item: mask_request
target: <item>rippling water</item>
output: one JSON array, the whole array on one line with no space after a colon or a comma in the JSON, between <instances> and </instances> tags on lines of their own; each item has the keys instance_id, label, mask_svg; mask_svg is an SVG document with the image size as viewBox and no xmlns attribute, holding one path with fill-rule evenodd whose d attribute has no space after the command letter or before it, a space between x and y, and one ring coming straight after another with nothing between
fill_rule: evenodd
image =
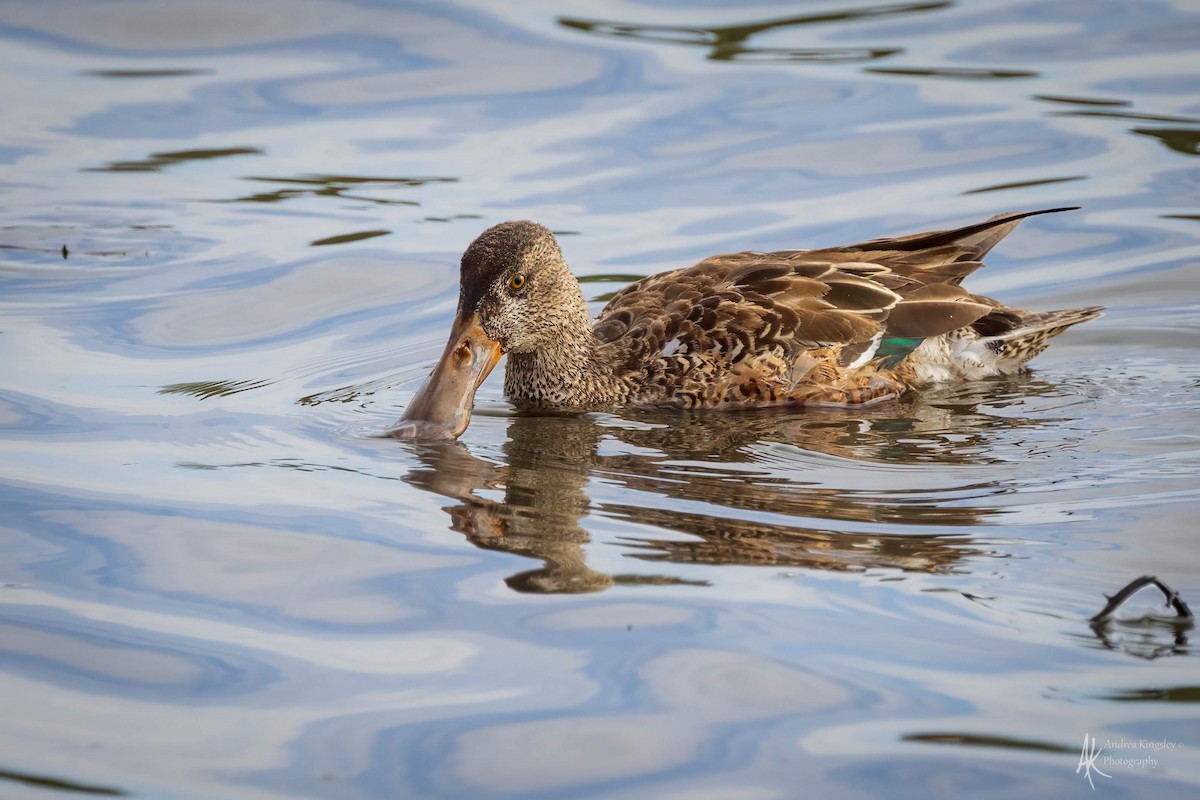
<instances>
[{"instance_id":1,"label":"rippling water","mask_svg":"<svg viewBox=\"0 0 1200 800\"><path fill-rule=\"evenodd\" d=\"M1109 594L1140 574L1155 574L1200 606L1198 390L1200 386L1200 10L1194 2L720 3L443 3L30 1L0 3L0 442L0 793L7 797L114 795L181 798L412 797L680 798L1092 796L1078 765L1085 734L1099 742L1095 796L1195 797L1200 785L1200 691L1191 630L1145 592L1117 622L1088 625ZM998 212L1070 205L1084 210L1030 220L997 250L971 286L1031 309L1109 304L1108 316L1065 334L1027 376L938 389L882 409L813 414L514 416L493 377L461 442L415 446L381 439L439 354L456 299L458 253L482 228L508 218L534 218L554 228L595 305L626 281L721 251L831 245L973 221Z\"/></svg>"}]
</instances>

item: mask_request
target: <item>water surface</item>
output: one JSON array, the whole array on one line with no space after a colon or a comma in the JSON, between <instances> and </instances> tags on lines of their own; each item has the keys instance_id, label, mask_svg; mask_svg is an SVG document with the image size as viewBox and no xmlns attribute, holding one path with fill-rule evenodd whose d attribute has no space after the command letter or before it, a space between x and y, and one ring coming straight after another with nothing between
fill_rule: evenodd
<instances>
[{"instance_id":1,"label":"water surface","mask_svg":"<svg viewBox=\"0 0 1200 800\"><path fill-rule=\"evenodd\" d=\"M1200 784L1195 633L1148 591L1113 624L1088 625L1105 597L1138 575L1155 574L1200 607L1198 390L1200 383L1199 9L1192 2L761 3L749 6L663 2L385 4L327 0L156 3L33 0L0 4L0 553L0 793L7 797L338 798L460 797L635 798L1195 796ZM807 414L517 416L503 400L499 372L482 387L476 418L460 442L417 445L382 439L440 353L456 301L458 253L485 227L508 218L534 218L554 229L594 305L629 280L722 251L832 245L980 220L997 212L1071 205L1082 211L1027 220L971 280L974 289L1032 309L1109 304L1107 316L1064 335L1028 375L932 390L884 408ZM1085 734L1125 761L1077 773Z\"/></svg>"}]
</instances>

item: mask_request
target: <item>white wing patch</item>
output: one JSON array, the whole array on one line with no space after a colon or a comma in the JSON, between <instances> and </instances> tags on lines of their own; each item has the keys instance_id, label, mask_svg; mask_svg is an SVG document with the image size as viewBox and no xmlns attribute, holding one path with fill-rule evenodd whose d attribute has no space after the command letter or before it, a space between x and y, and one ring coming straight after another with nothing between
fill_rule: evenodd
<instances>
[{"instance_id":1,"label":"white wing patch","mask_svg":"<svg viewBox=\"0 0 1200 800\"><path fill-rule=\"evenodd\" d=\"M857 358L851 363L846 366L847 371L864 365L870 361L874 356L883 338L883 331L881 330L872 337L870 346Z\"/></svg>"}]
</instances>

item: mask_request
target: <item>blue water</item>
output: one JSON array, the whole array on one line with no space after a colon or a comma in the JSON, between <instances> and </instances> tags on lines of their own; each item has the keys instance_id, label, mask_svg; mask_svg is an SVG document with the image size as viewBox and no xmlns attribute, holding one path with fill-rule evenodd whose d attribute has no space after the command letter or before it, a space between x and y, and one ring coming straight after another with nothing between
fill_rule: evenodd
<instances>
[{"instance_id":1,"label":"blue water","mask_svg":"<svg viewBox=\"0 0 1200 800\"><path fill-rule=\"evenodd\" d=\"M678 3L452 3L21 0L0 4L0 754L0 796L39 798L103 794L161 798L422 798L1195 797L1200 785L1196 633L1147 589L1109 625L1088 625L1108 593L1151 573L1200 608L1200 444L1195 429L1200 402L1200 6L1193 2ZM553 228L594 305L629 280L722 251L827 246L981 220L999 212L1076 205L1082 210L1026 220L969 285L1025 309L1109 305L1107 316L1063 335L1026 376L941 388L872 410L800 415L518 417L503 399L499 371L481 389L475 420L459 442L417 445L381 439L439 356L456 302L458 254L483 228L506 219L533 218ZM1078 764L1085 734L1103 746L1091 788Z\"/></svg>"}]
</instances>

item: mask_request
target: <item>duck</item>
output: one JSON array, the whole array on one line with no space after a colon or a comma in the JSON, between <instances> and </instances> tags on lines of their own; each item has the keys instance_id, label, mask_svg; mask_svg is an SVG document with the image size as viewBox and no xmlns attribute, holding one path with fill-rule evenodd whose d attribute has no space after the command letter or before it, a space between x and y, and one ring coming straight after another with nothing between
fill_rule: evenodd
<instances>
[{"instance_id":1,"label":"duck","mask_svg":"<svg viewBox=\"0 0 1200 800\"><path fill-rule=\"evenodd\" d=\"M855 407L883 403L936 383L970 381L1018 372L1064 330L1102 315L1102 305L1050 311L1023 311L962 288L962 282L983 265L984 256L1025 218L1077 207L1000 214L982 222L949 229L812 250L748 251L710 256L691 266L642 278L615 293L595 319L552 231L529 220L503 222L485 230L466 248L461 259L458 307L443 354L390 433L397 438L452 439L461 436L470 422L475 393L502 357L507 356L503 392L518 411L577 413L637 407L711 409Z\"/></svg>"}]
</instances>

